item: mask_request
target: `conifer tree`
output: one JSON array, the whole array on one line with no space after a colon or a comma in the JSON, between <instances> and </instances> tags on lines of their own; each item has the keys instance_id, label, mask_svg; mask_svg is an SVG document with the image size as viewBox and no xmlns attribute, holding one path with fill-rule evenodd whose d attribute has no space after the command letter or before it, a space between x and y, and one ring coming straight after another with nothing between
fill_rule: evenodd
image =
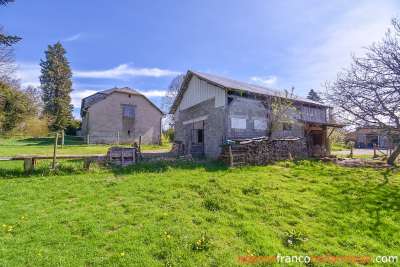
<instances>
[{"instance_id":1,"label":"conifer tree","mask_svg":"<svg viewBox=\"0 0 400 267\"><path fill-rule=\"evenodd\" d=\"M315 92L312 88L308 94L307 99L308 99L321 103L323 103L322 98L319 96L317 92Z\"/></svg>"},{"instance_id":2,"label":"conifer tree","mask_svg":"<svg viewBox=\"0 0 400 267\"><path fill-rule=\"evenodd\" d=\"M51 130L56 131L67 128L73 118L72 114L73 108L71 101L70 93L73 91L71 77L72 79L72 73L67 58L65 57L66 51L59 41L53 46L49 45L48 49L45 53L46 60L41 60L40 67L41 65L41 74L40 78L41 88L43 93L42 97L44 104L43 113L53 119L50 125Z\"/></svg>"}]
</instances>

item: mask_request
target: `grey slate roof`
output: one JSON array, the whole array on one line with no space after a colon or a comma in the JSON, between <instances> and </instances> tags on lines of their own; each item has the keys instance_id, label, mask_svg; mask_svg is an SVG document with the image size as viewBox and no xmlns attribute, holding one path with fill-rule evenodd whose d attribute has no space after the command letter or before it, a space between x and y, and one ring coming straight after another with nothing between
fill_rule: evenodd
<instances>
[{"instance_id":1,"label":"grey slate roof","mask_svg":"<svg viewBox=\"0 0 400 267\"><path fill-rule=\"evenodd\" d=\"M165 113L160 110L160 109L145 96L137 91L127 87L119 88L115 87L110 89L100 91L94 94L84 98L81 101L81 117L85 116L85 110L89 107L98 102L104 99L113 93L118 92L125 93L133 95L138 95L142 96L147 100L158 110L163 114Z\"/></svg>"},{"instance_id":2,"label":"grey slate roof","mask_svg":"<svg viewBox=\"0 0 400 267\"><path fill-rule=\"evenodd\" d=\"M199 78L224 89L240 90L244 92L269 96L278 96L286 98L287 96L286 92L272 89L267 87L257 85L235 80L211 74L194 71L189 70L186 76L185 80L175 101L171 109L170 113L174 113L179 105L191 79L194 74ZM294 95L291 97L287 97L296 101L312 104L324 107L328 107L327 105L298 96Z\"/></svg>"}]
</instances>

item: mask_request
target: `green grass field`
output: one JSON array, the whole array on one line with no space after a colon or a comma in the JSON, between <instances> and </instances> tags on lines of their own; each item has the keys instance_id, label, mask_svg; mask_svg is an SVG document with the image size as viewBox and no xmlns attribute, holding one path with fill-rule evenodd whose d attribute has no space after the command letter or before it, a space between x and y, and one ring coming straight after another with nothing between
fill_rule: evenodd
<instances>
[{"instance_id":1,"label":"green grass field","mask_svg":"<svg viewBox=\"0 0 400 267\"><path fill-rule=\"evenodd\" d=\"M32 137L30 138L8 139L0 139L0 156L7 157L13 156L21 154L53 154L54 148L54 138L38 138ZM81 138L77 137L68 137L65 141L65 145L63 149L61 149L61 138L59 138L58 145L59 143L57 153L60 154L106 154L111 145L86 145L82 144ZM156 145L142 145L142 150L172 149L172 144L168 143L160 146ZM130 145L121 145L121 147L130 147Z\"/></svg>"},{"instance_id":2,"label":"green grass field","mask_svg":"<svg viewBox=\"0 0 400 267\"><path fill-rule=\"evenodd\" d=\"M89 172L80 169L82 161L60 161L56 174L50 171L49 161L42 161L31 175L24 175L21 162L0 162L0 228L0 266L246 266L238 261L238 256L309 255L363 255L375 257L379 255L400 256L400 173L392 171L367 169L346 169L336 165L308 160L300 160L295 163L283 162L268 166L235 168L231 169L217 162L183 163L144 163L123 168L112 166L94 166ZM0 147L0 156L31 152L26 152L20 147L35 148L28 143L13 146L10 142L7 149ZM307 266L361 266L354 264L311 264ZM85 153L95 153L93 147L89 146ZM278 266L297 266L302 265L286 263ZM384 264L384 266L398 266L398 264ZM382 266L377 263L367 266ZM84 147L77 149L83 152Z\"/></svg>"},{"instance_id":3,"label":"green grass field","mask_svg":"<svg viewBox=\"0 0 400 267\"><path fill-rule=\"evenodd\" d=\"M350 147L349 149L344 143L332 143L331 146L331 151L350 151Z\"/></svg>"}]
</instances>

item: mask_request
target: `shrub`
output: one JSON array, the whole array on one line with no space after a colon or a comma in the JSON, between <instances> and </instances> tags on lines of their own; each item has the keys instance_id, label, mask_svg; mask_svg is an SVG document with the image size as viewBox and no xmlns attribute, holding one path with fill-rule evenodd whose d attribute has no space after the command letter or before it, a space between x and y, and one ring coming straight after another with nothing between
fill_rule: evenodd
<instances>
[{"instance_id":1,"label":"shrub","mask_svg":"<svg viewBox=\"0 0 400 267\"><path fill-rule=\"evenodd\" d=\"M163 133L164 138L168 141L166 142L173 142L174 140L174 129L169 129L168 131L164 132Z\"/></svg>"},{"instance_id":2,"label":"shrub","mask_svg":"<svg viewBox=\"0 0 400 267\"><path fill-rule=\"evenodd\" d=\"M21 134L26 135L30 135L36 137L45 135L49 133L49 121L45 118L30 117L25 120L25 121L21 123L14 129L13 133Z\"/></svg>"}]
</instances>

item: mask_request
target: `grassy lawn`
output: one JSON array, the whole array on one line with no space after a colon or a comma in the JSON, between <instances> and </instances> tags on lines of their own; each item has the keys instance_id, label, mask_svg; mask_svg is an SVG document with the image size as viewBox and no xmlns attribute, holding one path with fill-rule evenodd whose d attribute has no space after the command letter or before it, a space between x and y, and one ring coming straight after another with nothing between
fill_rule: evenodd
<instances>
[{"instance_id":1,"label":"grassy lawn","mask_svg":"<svg viewBox=\"0 0 400 267\"><path fill-rule=\"evenodd\" d=\"M343 143L331 143L331 151L350 151L350 149Z\"/></svg>"},{"instance_id":2,"label":"grassy lawn","mask_svg":"<svg viewBox=\"0 0 400 267\"><path fill-rule=\"evenodd\" d=\"M21 154L53 154L54 146L54 138L33 138L15 139L0 139L0 157L14 156ZM111 145L83 145L82 141L79 137L73 138L69 137L65 142L64 148L61 150L61 138L59 139L58 143L58 147L57 154L106 154ZM173 145L168 143L163 145L159 147L156 145L143 145L141 150L171 149ZM123 147L130 147L130 145L124 145Z\"/></svg>"},{"instance_id":3,"label":"grassy lawn","mask_svg":"<svg viewBox=\"0 0 400 267\"><path fill-rule=\"evenodd\" d=\"M230 169L218 162L188 163L145 163L123 168L110 166L94 167L89 171L73 170L82 166L82 161L60 161L57 173L48 172L50 161L41 161L32 175L23 174L22 162L0 162L0 228L0 266L245 266L238 262L238 256L307 255L368 255L374 257L380 255L400 256L400 176L398 172L367 169L346 169L336 165L308 160L300 160L295 163L283 162L271 166L238 168ZM334 264L329 266L360 266L355 264ZM301 264L282 264L282 266L297 266ZM314 263L309 266L325 266ZM17 146L11 150L21 149Z\"/></svg>"}]
</instances>

